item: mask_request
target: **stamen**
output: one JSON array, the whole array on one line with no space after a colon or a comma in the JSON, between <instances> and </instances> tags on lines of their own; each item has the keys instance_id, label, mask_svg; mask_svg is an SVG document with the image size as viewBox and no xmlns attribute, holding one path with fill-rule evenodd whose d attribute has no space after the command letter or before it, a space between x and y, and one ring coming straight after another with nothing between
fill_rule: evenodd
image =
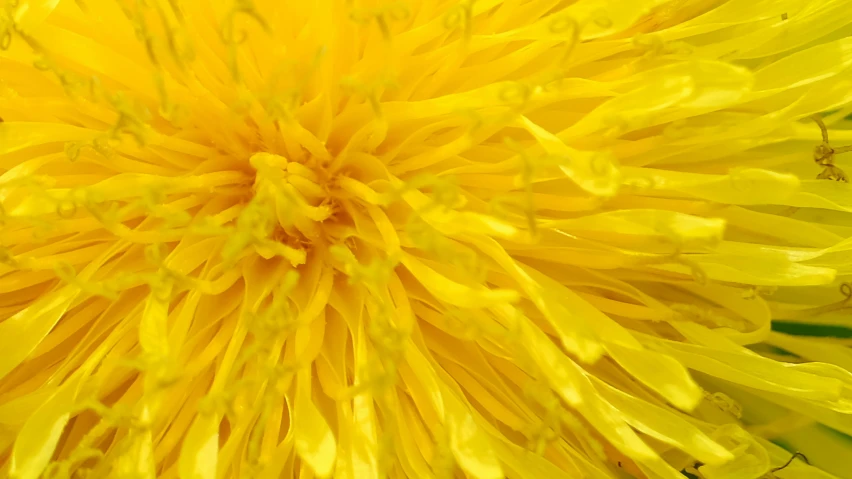
<instances>
[{"instance_id":1,"label":"stamen","mask_svg":"<svg viewBox=\"0 0 852 479\"><path fill-rule=\"evenodd\" d=\"M591 19L592 23L603 29L610 29L613 25L613 21L608 12L602 9L594 13Z\"/></svg>"},{"instance_id":2,"label":"stamen","mask_svg":"<svg viewBox=\"0 0 852 479\"><path fill-rule=\"evenodd\" d=\"M117 112L119 116L116 122L113 126L110 131L112 138L117 139L120 134L128 134L132 136L140 147L144 147L147 143L147 138L149 134L149 127L147 122L150 118L150 114L143 108L135 105L120 92L108 99Z\"/></svg>"},{"instance_id":3,"label":"stamen","mask_svg":"<svg viewBox=\"0 0 852 479\"><path fill-rule=\"evenodd\" d=\"M536 213L535 196L533 190L533 184L537 170L536 163L546 163L548 162L535 161L527 155L527 150L523 148L513 140L507 137L503 141L508 147L517 152L521 160L521 168L520 181L523 186L524 192L524 202L523 211L526 218L531 238L538 238L538 223L536 217Z\"/></svg>"},{"instance_id":4,"label":"stamen","mask_svg":"<svg viewBox=\"0 0 852 479\"><path fill-rule=\"evenodd\" d=\"M458 28L462 28L462 46L466 47L472 37L472 30L473 6L477 0L462 0L456 6L452 8L445 14L444 21L444 27L449 30L454 30Z\"/></svg>"},{"instance_id":5,"label":"stamen","mask_svg":"<svg viewBox=\"0 0 852 479\"><path fill-rule=\"evenodd\" d=\"M739 420L742 416L742 406L740 405L726 394L720 392L710 393L704 390L704 398L715 405L721 410L729 414Z\"/></svg>"},{"instance_id":6,"label":"stamen","mask_svg":"<svg viewBox=\"0 0 852 479\"><path fill-rule=\"evenodd\" d=\"M237 47L247 41L248 33L243 30L236 32L236 24L237 18L241 15L247 16L255 21L266 33L271 35L271 29L268 24L258 11L251 0L236 0L234 5L231 10L227 13L220 27L220 37L227 47L228 51L228 65L232 75L233 80L238 83L241 83L241 75L239 69L237 54Z\"/></svg>"},{"instance_id":7,"label":"stamen","mask_svg":"<svg viewBox=\"0 0 852 479\"><path fill-rule=\"evenodd\" d=\"M298 284L300 276L296 270L289 270L284 276L278 289L273 296L272 304L262 311L255 314L252 323L257 329L260 334L258 337L260 341L268 341L276 337L283 332L294 332L299 325L297 321L298 317L294 312L290 303L289 296Z\"/></svg>"},{"instance_id":8,"label":"stamen","mask_svg":"<svg viewBox=\"0 0 852 479\"><path fill-rule=\"evenodd\" d=\"M6 0L0 11L0 51L7 51L11 45L13 33L16 29L15 20L15 10L18 5L17 0Z\"/></svg>"},{"instance_id":9,"label":"stamen","mask_svg":"<svg viewBox=\"0 0 852 479\"><path fill-rule=\"evenodd\" d=\"M83 291L92 295L101 296L114 301L118 299L118 292L105 286L106 283L99 283L80 279L76 271L72 265L64 262L57 262L54 267L55 272L60 279L79 288Z\"/></svg>"},{"instance_id":10,"label":"stamen","mask_svg":"<svg viewBox=\"0 0 852 479\"><path fill-rule=\"evenodd\" d=\"M349 276L349 280L350 284L366 283L371 286L380 287L388 282L392 272L398 262L396 258L389 257L382 259L375 259L367 265L361 264L349 248L343 245L334 245L329 248L329 252L335 260L339 261L343 266L342 271Z\"/></svg>"},{"instance_id":11,"label":"stamen","mask_svg":"<svg viewBox=\"0 0 852 479\"><path fill-rule=\"evenodd\" d=\"M170 53L177 66L182 70L186 69L188 63L194 59L194 51L187 37L185 30L180 26L174 25L168 14L170 10L179 25L183 25L183 18L176 0L169 0L169 8L165 8L164 4L160 2L154 2L154 6L157 12L166 35L167 45Z\"/></svg>"},{"instance_id":12,"label":"stamen","mask_svg":"<svg viewBox=\"0 0 852 479\"><path fill-rule=\"evenodd\" d=\"M781 466L773 468L769 471L773 473L782 470L786 468L797 458L799 458L807 464L810 465L808 458L804 454L800 452L796 452L790 457L786 463Z\"/></svg>"},{"instance_id":13,"label":"stamen","mask_svg":"<svg viewBox=\"0 0 852 479\"><path fill-rule=\"evenodd\" d=\"M830 145L828 129L826 125L820 116L815 115L810 118L818 125L820 130L822 139L822 143L815 148L813 156L815 162L819 165L824 167L823 171L817 176L817 179L826 179L843 182L849 182L845 172L834 164L834 158L836 154L840 154L852 151L852 145L840 147L835 149Z\"/></svg>"},{"instance_id":14,"label":"stamen","mask_svg":"<svg viewBox=\"0 0 852 479\"><path fill-rule=\"evenodd\" d=\"M563 35L567 37L564 43L564 51L557 61L556 67L560 69L564 68L570 60L577 46L580 42L580 37L581 29L579 23L571 16L562 15L553 18L548 27L549 32L555 35Z\"/></svg>"},{"instance_id":15,"label":"stamen","mask_svg":"<svg viewBox=\"0 0 852 479\"><path fill-rule=\"evenodd\" d=\"M17 258L10 252L8 248L0 246L0 263L4 264L14 269L18 269L20 265Z\"/></svg>"}]
</instances>

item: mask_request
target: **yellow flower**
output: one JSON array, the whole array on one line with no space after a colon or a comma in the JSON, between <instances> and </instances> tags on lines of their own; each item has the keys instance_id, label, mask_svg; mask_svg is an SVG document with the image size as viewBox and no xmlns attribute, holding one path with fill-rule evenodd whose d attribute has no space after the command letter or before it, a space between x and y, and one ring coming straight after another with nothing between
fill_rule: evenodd
<instances>
[{"instance_id":1,"label":"yellow flower","mask_svg":"<svg viewBox=\"0 0 852 479\"><path fill-rule=\"evenodd\" d=\"M843 147L852 142L852 0L0 0L0 417L0 476L15 478L446 478L684 478L727 479L852 477L852 352L848 349L852 288L852 189L845 181Z\"/></svg>"}]
</instances>

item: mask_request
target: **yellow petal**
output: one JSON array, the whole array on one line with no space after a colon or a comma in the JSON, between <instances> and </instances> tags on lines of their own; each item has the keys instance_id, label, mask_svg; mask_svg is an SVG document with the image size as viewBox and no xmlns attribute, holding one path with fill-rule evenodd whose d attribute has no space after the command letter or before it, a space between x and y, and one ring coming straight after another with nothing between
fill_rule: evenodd
<instances>
[{"instance_id":1,"label":"yellow petal","mask_svg":"<svg viewBox=\"0 0 852 479\"><path fill-rule=\"evenodd\" d=\"M19 122L0 122L0 154L15 152L29 147L49 143L59 143L75 141L91 141L99 135L97 131L64 124Z\"/></svg>"},{"instance_id":2,"label":"yellow petal","mask_svg":"<svg viewBox=\"0 0 852 479\"><path fill-rule=\"evenodd\" d=\"M460 401L450 395L445 395L446 418L450 436L450 443L453 454L461 468L473 477L480 479L499 479L504 477L502 469L494 453L489 440L476 423L473 417L466 409Z\"/></svg>"},{"instance_id":3,"label":"yellow petal","mask_svg":"<svg viewBox=\"0 0 852 479\"><path fill-rule=\"evenodd\" d=\"M662 441L671 444L692 455L702 462L710 464L722 464L732 459L733 455L706 435L699 429L691 424L682 422L671 412L641 400L628 393L623 392L598 380L594 380L595 387L623 416L626 422L638 430Z\"/></svg>"},{"instance_id":4,"label":"yellow petal","mask_svg":"<svg viewBox=\"0 0 852 479\"><path fill-rule=\"evenodd\" d=\"M76 287L67 286L54 293L44 296L39 300L13 316L0 323L0 349L3 353L0 357L0 378L5 376L26 358L48 333L62 316L75 298L79 291Z\"/></svg>"},{"instance_id":5,"label":"yellow petal","mask_svg":"<svg viewBox=\"0 0 852 479\"><path fill-rule=\"evenodd\" d=\"M316 475L321 478L329 477L334 469L336 454L336 441L326 421L311 399L311 371L303 370L299 372L293 419L294 423L294 432L295 448L299 455L313 470Z\"/></svg>"},{"instance_id":6,"label":"yellow petal","mask_svg":"<svg viewBox=\"0 0 852 479\"><path fill-rule=\"evenodd\" d=\"M169 299L172 288L171 282L165 280L154 285L148 297L139 325L139 343L144 352L156 358L162 358L168 355L169 349L167 323L169 312Z\"/></svg>"},{"instance_id":7,"label":"yellow petal","mask_svg":"<svg viewBox=\"0 0 852 479\"><path fill-rule=\"evenodd\" d=\"M179 466L181 479L216 479L217 461L219 449L219 419L211 414L203 414L196 417L189 429L181 447Z\"/></svg>"},{"instance_id":8,"label":"yellow petal","mask_svg":"<svg viewBox=\"0 0 852 479\"><path fill-rule=\"evenodd\" d=\"M81 381L82 375L78 375L78 379L67 382L38 408L26 421L17 436L12 452L9 468L10 478L15 479L38 479L51 458L73 410Z\"/></svg>"},{"instance_id":9,"label":"yellow petal","mask_svg":"<svg viewBox=\"0 0 852 479\"><path fill-rule=\"evenodd\" d=\"M118 457L114 468L116 476L123 477L137 477L141 479L156 479L156 467L154 462L153 447L153 436L150 428L142 431L134 431L124 440L122 446L126 448L125 453Z\"/></svg>"},{"instance_id":10,"label":"yellow petal","mask_svg":"<svg viewBox=\"0 0 852 479\"><path fill-rule=\"evenodd\" d=\"M561 158L559 168L579 186L590 193L601 196L614 196L620 184L620 173L611 160L599 152L583 152L568 147L560 138L524 117L521 124L535 137L547 154Z\"/></svg>"},{"instance_id":11,"label":"yellow petal","mask_svg":"<svg viewBox=\"0 0 852 479\"><path fill-rule=\"evenodd\" d=\"M26 33L31 34L32 30L44 21L59 4L59 0L24 0L18 3L18 7L15 13L15 20L16 26Z\"/></svg>"},{"instance_id":12,"label":"yellow petal","mask_svg":"<svg viewBox=\"0 0 852 479\"><path fill-rule=\"evenodd\" d=\"M648 350L628 348L614 344L607 344L606 349L613 359L630 374L647 386L656 391L675 406L685 411L692 411L701 400L702 396L701 388L697 385L688 372L680 363L671 357Z\"/></svg>"},{"instance_id":13,"label":"yellow petal","mask_svg":"<svg viewBox=\"0 0 852 479\"><path fill-rule=\"evenodd\" d=\"M470 287L451 281L410 254L404 254L401 261L421 283L434 295L440 300L453 305L465 308L476 308L485 307L489 305L515 301L519 298L517 292L509 290L493 290L482 287Z\"/></svg>"},{"instance_id":14,"label":"yellow petal","mask_svg":"<svg viewBox=\"0 0 852 479\"><path fill-rule=\"evenodd\" d=\"M751 435L737 425L728 424L718 428L713 435L714 439L737 453L734 460L718 465L704 465L698 469L707 479L748 479L759 477L768 472L769 468L769 459L765 449L761 447Z\"/></svg>"}]
</instances>

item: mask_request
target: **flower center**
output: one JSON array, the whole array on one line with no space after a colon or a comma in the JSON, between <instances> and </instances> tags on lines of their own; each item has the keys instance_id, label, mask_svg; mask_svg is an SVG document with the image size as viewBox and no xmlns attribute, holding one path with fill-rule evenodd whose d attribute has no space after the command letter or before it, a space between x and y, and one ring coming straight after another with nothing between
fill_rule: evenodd
<instances>
[{"instance_id":1,"label":"flower center","mask_svg":"<svg viewBox=\"0 0 852 479\"><path fill-rule=\"evenodd\" d=\"M253 202L265 208L274 224L276 221L278 226L274 228L279 234L283 233L290 240L295 239L301 242L313 243L322 237L321 223L331 217L333 213L332 197L329 192L324 172L316 170L302 163L290 161L281 156L269 153L255 153L249 162L256 171Z\"/></svg>"}]
</instances>

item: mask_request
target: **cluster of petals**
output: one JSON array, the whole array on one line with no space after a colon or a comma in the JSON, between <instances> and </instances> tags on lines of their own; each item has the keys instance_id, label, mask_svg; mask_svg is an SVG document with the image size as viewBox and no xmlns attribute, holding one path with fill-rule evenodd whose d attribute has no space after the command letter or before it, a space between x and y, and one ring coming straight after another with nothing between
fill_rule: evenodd
<instances>
[{"instance_id":1,"label":"cluster of petals","mask_svg":"<svg viewBox=\"0 0 852 479\"><path fill-rule=\"evenodd\" d=\"M852 70L852 0L0 0L0 476L17 479L444 478L501 479L659 479L852 478L852 193L843 165L852 163Z\"/></svg>"}]
</instances>

